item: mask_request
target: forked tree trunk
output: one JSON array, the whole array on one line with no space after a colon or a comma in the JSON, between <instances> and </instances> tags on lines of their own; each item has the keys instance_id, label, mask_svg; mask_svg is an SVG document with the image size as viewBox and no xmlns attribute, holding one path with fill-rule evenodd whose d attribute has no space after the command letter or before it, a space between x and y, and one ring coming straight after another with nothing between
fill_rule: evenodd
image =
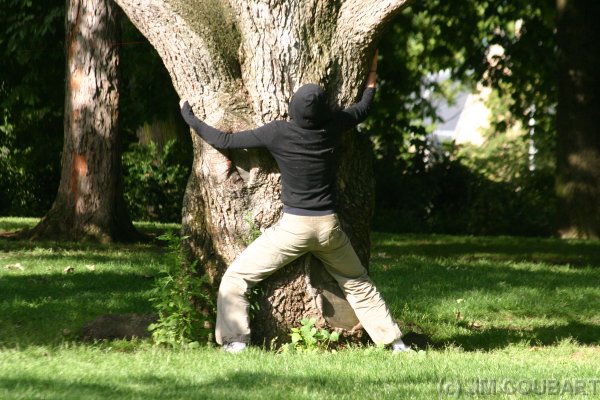
<instances>
[{"instance_id":1,"label":"forked tree trunk","mask_svg":"<svg viewBox=\"0 0 600 400\"><path fill-rule=\"evenodd\" d=\"M118 9L112 0L66 0L66 69L64 135L61 178L57 196L50 211L34 229L25 234L33 238L81 240L90 239L104 242L116 240L123 241L134 240L139 237L126 211L122 190L121 164L118 133L118 101L119 27L117 17Z\"/></svg>"},{"instance_id":2,"label":"forked tree trunk","mask_svg":"<svg viewBox=\"0 0 600 400\"><path fill-rule=\"evenodd\" d=\"M585 0L558 0L558 31L559 63L557 126L558 135L557 152L557 189L560 211L560 233L563 238L600 238L600 126L598 119L600 111L600 26L597 21L600 16L600 2Z\"/></svg>"},{"instance_id":3,"label":"forked tree trunk","mask_svg":"<svg viewBox=\"0 0 600 400\"><path fill-rule=\"evenodd\" d=\"M329 91L331 103L342 107L354 102L362 92L376 40L382 29L407 0L188 0L116 0L131 20L156 48L172 78L175 88L181 97L188 99L198 117L223 130L237 131L287 117L287 105L294 91L304 83L318 82ZM267 152L259 150L219 152L193 135L194 161L183 204L183 232L190 236L189 248L216 286L226 268L246 246L253 230L265 230L281 217L280 182L276 165ZM354 337L361 336L361 329L351 330L358 322L337 285L314 258L306 256L283 269L260 285L259 310L253 314L253 342L268 344L272 339L286 340L291 327L297 325L303 316L317 316L320 325L344 328ZM339 165L338 194L339 212L342 224L366 267L369 257L369 227L373 206L373 185L368 141L350 132L344 139Z\"/></svg>"}]
</instances>

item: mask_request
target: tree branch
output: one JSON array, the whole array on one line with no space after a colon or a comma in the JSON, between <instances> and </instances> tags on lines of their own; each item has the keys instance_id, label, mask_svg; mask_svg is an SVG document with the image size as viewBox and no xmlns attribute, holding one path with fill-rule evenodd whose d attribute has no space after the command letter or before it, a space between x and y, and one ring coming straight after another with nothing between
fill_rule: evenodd
<instances>
[{"instance_id":1,"label":"tree branch","mask_svg":"<svg viewBox=\"0 0 600 400\"><path fill-rule=\"evenodd\" d=\"M202 34L201 27L191 25L194 21L188 21L179 9L169 1L149 0L115 0L129 18L157 50L171 77L174 87L181 98L188 99L199 117L206 118L209 123L215 123L223 118L223 110L241 107L232 106L240 101L236 95L239 91L234 87L237 85L223 53L215 50L219 47L209 42L211 35ZM215 24L224 24L226 21L211 21Z\"/></svg>"},{"instance_id":2,"label":"tree branch","mask_svg":"<svg viewBox=\"0 0 600 400\"><path fill-rule=\"evenodd\" d=\"M352 98L338 98L337 100L343 104L352 101L361 88L352 89L348 86L362 80L361 76L365 74L369 64L370 56L375 50L371 47L387 23L413 0L347 0L341 7L337 26L333 40L336 52L339 56L335 62L339 69L350 72L350 75L335 77L339 80L338 93L350 93ZM356 63L357 56L362 58L362 63Z\"/></svg>"},{"instance_id":3,"label":"tree branch","mask_svg":"<svg viewBox=\"0 0 600 400\"><path fill-rule=\"evenodd\" d=\"M343 33L347 34L346 38L354 38L360 40L367 40L374 37L384 25L411 1L409 0L348 0L341 6L338 24L338 29L337 36Z\"/></svg>"}]
</instances>

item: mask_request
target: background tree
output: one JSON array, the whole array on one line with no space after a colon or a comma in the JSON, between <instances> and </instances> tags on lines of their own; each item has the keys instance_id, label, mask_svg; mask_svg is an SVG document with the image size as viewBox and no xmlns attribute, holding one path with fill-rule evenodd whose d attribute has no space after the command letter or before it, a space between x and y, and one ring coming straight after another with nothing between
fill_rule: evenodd
<instances>
[{"instance_id":1,"label":"background tree","mask_svg":"<svg viewBox=\"0 0 600 400\"><path fill-rule=\"evenodd\" d=\"M557 0L558 22L558 99L557 122L558 139L557 188L561 206L560 223L561 235L567 237L600 238L600 128L598 122L600 107L600 26L597 21L600 16L600 3L581 0Z\"/></svg>"},{"instance_id":2,"label":"background tree","mask_svg":"<svg viewBox=\"0 0 600 400\"><path fill-rule=\"evenodd\" d=\"M118 109L119 93L118 88L119 40L118 9L112 0L73 0L67 2L66 23L66 73L64 135L61 178L57 196L51 209L38 225L26 234L34 238L61 238L75 240L90 238L102 241L137 239L137 233L126 211L122 193L120 147L118 136Z\"/></svg>"},{"instance_id":3,"label":"background tree","mask_svg":"<svg viewBox=\"0 0 600 400\"><path fill-rule=\"evenodd\" d=\"M400 9L405 1L366 1L350 0L337 2L288 0L265 3L257 1L175 0L145 2L118 0L119 5L158 51L180 96L189 99L197 115L223 130L239 130L287 116L287 105L295 89L305 82L320 82L330 92L330 102L340 107L352 103L362 91L370 57L382 29ZM263 151L233 151L222 154L194 137L194 162L183 205L183 232L189 236L189 250L216 284L226 267L243 249L251 231L262 230L277 221L281 212L279 177L272 159ZM351 329L356 321L337 286L311 257L305 257L273 276L261 286L260 309L254 319L254 340L260 342L276 337L285 338L290 327L307 315L320 316L320 324L329 323ZM338 184L341 220L364 264L368 265L369 247L369 222L372 209L372 178L369 160L369 146L357 135L347 135L341 157Z\"/></svg>"}]
</instances>

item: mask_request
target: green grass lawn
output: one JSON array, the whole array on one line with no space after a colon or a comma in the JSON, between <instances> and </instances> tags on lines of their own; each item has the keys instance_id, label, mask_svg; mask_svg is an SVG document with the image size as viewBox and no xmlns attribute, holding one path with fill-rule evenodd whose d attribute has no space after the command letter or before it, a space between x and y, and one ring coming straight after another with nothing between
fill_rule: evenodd
<instances>
[{"instance_id":1,"label":"green grass lawn","mask_svg":"<svg viewBox=\"0 0 600 400\"><path fill-rule=\"evenodd\" d=\"M341 399L379 399L467 397L506 398L600 398L600 243L539 239L414 235L373 234L371 274L407 334L425 336L431 346L425 350L395 355L378 348L352 348L332 353L310 354L281 354L256 348L236 356L211 348L172 350L152 346L149 341L81 343L76 334L84 324L103 314L153 311L148 300L154 277L166 268L167 257L162 248L150 244L114 245L16 241L0 238L0 399L261 399L265 398L296 399L330 398ZM0 233L34 225L35 219L0 218ZM167 227L140 223L139 229L156 232Z\"/></svg>"}]
</instances>

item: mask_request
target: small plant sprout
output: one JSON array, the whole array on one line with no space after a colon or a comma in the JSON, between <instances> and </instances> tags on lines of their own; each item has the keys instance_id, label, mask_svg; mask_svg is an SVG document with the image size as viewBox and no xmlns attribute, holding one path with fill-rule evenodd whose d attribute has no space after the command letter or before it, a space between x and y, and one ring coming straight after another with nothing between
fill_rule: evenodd
<instances>
[{"instance_id":1,"label":"small plant sprout","mask_svg":"<svg viewBox=\"0 0 600 400\"><path fill-rule=\"evenodd\" d=\"M303 318L300 322L300 327L291 328L291 343L289 343L283 347L283 351L311 352L320 351L325 351L329 349L332 343L339 341L339 332L330 332L325 329L318 329L315 325L318 319L314 318Z\"/></svg>"}]
</instances>

